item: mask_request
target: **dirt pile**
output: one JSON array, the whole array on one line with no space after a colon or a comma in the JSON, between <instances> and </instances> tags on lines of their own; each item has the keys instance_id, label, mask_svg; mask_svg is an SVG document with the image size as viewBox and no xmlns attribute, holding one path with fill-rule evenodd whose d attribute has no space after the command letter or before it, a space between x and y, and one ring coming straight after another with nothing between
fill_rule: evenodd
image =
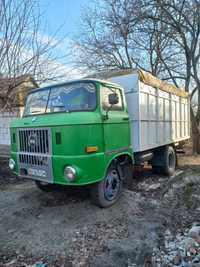
<instances>
[{"instance_id":1,"label":"dirt pile","mask_svg":"<svg viewBox=\"0 0 200 267\"><path fill-rule=\"evenodd\" d=\"M187 229L184 233L178 232L174 237L170 231L168 230L165 231L164 248L154 248L152 256L152 265L158 267L160 266L165 267L171 267L175 266L184 267L200 267L200 225L195 223L194 223L191 229Z\"/></svg>"}]
</instances>

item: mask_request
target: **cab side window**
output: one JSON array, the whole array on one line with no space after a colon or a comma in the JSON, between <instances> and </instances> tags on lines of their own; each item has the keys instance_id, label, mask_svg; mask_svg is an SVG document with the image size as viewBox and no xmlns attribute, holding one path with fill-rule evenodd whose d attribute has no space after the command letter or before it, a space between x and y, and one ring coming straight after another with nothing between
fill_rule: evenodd
<instances>
[{"instance_id":1,"label":"cab side window","mask_svg":"<svg viewBox=\"0 0 200 267\"><path fill-rule=\"evenodd\" d=\"M118 111L123 110L123 102L122 95L120 90L116 88L104 87L102 89L102 106L103 110L109 110L107 109L114 111ZM118 101L119 100L117 104L112 105L112 108L111 105L109 103L109 94L114 94L112 93L116 93L118 97Z\"/></svg>"}]
</instances>

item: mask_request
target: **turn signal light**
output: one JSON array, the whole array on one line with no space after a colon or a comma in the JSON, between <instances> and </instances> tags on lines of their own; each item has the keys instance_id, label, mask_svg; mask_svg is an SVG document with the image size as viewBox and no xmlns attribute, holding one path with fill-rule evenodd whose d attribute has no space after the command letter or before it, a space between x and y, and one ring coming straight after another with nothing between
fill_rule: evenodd
<instances>
[{"instance_id":1,"label":"turn signal light","mask_svg":"<svg viewBox=\"0 0 200 267\"><path fill-rule=\"evenodd\" d=\"M98 147L96 146L90 146L86 147L86 152L89 153L97 152L98 151Z\"/></svg>"}]
</instances>

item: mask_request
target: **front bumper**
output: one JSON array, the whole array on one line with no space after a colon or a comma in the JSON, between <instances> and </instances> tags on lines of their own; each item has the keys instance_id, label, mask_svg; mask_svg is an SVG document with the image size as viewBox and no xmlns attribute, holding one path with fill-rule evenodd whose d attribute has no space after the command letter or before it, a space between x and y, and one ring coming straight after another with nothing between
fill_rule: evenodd
<instances>
[{"instance_id":1,"label":"front bumper","mask_svg":"<svg viewBox=\"0 0 200 267\"><path fill-rule=\"evenodd\" d=\"M14 172L20 177L27 178L35 180L39 180L51 183L66 185L75 185L73 186L85 185L97 182L103 179L105 172L105 158L104 153L97 153L85 155L71 156L62 156L56 155L50 156L49 161L47 172L47 177L37 176L37 172L43 170L42 166L33 166L30 164L21 164L19 158L19 154L11 151L11 158L15 160L16 164ZM77 175L76 179L72 182L68 181L64 176L64 170L66 166L73 166L77 171ZM37 170L31 173L35 175L30 175L30 172L24 172L24 169L28 170L29 169Z\"/></svg>"}]
</instances>

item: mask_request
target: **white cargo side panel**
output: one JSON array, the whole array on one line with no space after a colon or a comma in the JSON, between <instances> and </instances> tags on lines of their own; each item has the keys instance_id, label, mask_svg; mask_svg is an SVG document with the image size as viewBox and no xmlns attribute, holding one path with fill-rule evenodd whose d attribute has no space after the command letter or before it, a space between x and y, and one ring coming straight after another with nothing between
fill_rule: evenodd
<instances>
[{"instance_id":1,"label":"white cargo side panel","mask_svg":"<svg viewBox=\"0 0 200 267\"><path fill-rule=\"evenodd\" d=\"M181 97L176 95L145 84L139 81L138 73L136 71L135 73L114 77L110 79L113 82L118 84L124 88L130 120L131 136L132 147L134 152L138 152L148 150L168 144L170 144L189 139L190 135L190 123L189 119L190 109L189 98Z\"/></svg>"},{"instance_id":2,"label":"white cargo side panel","mask_svg":"<svg viewBox=\"0 0 200 267\"><path fill-rule=\"evenodd\" d=\"M153 147L156 145L158 137L157 132L157 126L158 128L157 121L157 92L155 88L151 87L140 82L139 83L139 96L140 114L139 118L140 122L140 146L138 151L142 151L147 150L150 148L148 147Z\"/></svg>"},{"instance_id":3,"label":"white cargo side panel","mask_svg":"<svg viewBox=\"0 0 200 267\"><path fill-rule=\"evenodd\" d=\"M148 150L165 145L170 144L189 139L190 135L189 130L190 126L189 117L189 98L186 98L175 95L175 94L163 91L157 88L154 88L143 83L139 81L139 100L140 110L146 110L147 114L141 112L139 116L140 124L140 146L138 151L143 151ZM147 105L144 109L142 105Z\"/></svg>"}]
</instances>

